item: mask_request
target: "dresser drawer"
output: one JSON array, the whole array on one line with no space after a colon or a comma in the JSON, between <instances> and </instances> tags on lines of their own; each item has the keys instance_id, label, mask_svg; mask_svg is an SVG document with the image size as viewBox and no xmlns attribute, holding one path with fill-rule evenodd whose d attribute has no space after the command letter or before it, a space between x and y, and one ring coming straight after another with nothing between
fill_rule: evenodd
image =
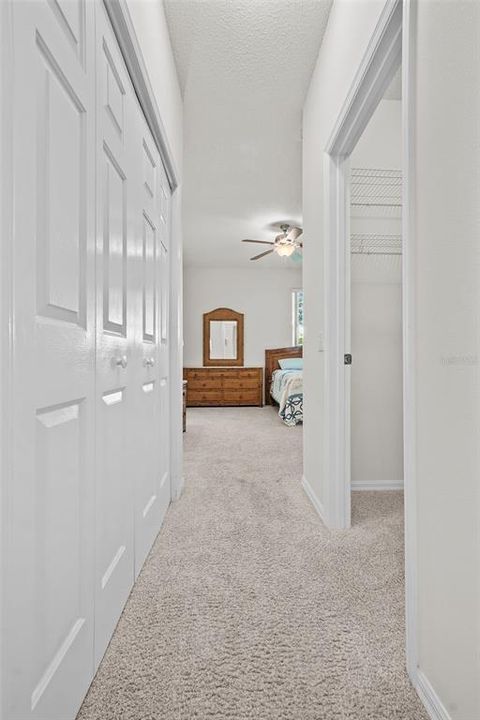
<instances>
[{"instance_id":1,"label":"dresser drawer","mask_svg":"<svg viewBox=\"0 0 480 720\"><path fill-rule=\"evenodd\" d=\"M188 382L191 389L193 391L207 390L212 391L221 389L222 383L221 379L215 380L217 379L211 378L193 379L189 378Z\"/></svg>"},{"instance_id":2,"label":"dresser drawer","mask_svg":"<svg viewBox=\"0 0 480 720\"><path fill-rule=\"evenodd\" d=\"M222 390L199 390L188 388L187 395L187 405L216 405L221 404L222 398Z\"/></svg>"},{"instance_id":3,"label":"dresser drawer","mask_svg":"<svg viewBox=\"0 0 480 720\"><path fill-rule=\"evenodd\" d=\"M259 379L250 379L241 377L236 379L232 378L225 378L223 382L223 386L224 390L257 390L261 383Z\"/></svg>"},{"instance_id":4,"label":"dresser drawer","mask_svg":"<svg viewBox=\"0 0 480 720\"><path fill-rule=\"evenodd\" d=\"M262 376L261 370L253 368L249 369L238 369L236 375L237 378L243 380L248 379L252 379L261 380Z\"/></svg>"},{"instance_id":5,"label":"dresser drawer","mask_svg":"<svg viewBox=\"0 0 480 720\"><path fill-rule=\"evenodd\" d=\"M261 402L259 390L254 391L250 390L241 391L235 390L224 390L223 395L223 401L225 405L259 405Z\"/></svg>"},{"instance_id":6,"label":"dresser drawer","mask_svg":"<svg viewBox=\"0 0 480 720\"><path fill-rule=\"evenodd\" d=\"M189 370L184 373L186 379L190 382L196 382L204 381L220 383L223 376L222 371L212 371L204 370L198 369L200 370Z\"/></svg>"}]
</instances>

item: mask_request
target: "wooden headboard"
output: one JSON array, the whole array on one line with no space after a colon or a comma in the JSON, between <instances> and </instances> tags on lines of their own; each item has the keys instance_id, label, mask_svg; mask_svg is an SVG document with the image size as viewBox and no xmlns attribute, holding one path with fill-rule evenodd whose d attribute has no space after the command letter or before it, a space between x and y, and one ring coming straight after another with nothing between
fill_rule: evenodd
<instances>
[{"instance_id":1,"label":"wooden headboard","mask_svg":"<svg viewBox=\"0 0 480 720\"><path fill-rule=\"evenodd\" d=\"M294 346L292 347L273 349L265 349L265 404L271 404L270 389L273 371L280 368L278 360L285 358L296 358L303 357L303 346Z\"/></svg>"}]
</instances>

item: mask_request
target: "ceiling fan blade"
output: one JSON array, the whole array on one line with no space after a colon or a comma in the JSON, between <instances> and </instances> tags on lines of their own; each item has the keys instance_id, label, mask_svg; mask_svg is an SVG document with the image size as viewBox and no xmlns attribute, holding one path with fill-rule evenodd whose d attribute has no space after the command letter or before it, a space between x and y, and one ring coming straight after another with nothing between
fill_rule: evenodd
<instances>
[{"instance_id":1,"label":"ceiling fan blade","mask_svg":"<svg viewBox=\"0 0 480 720\"><path fill-rule=\"evenodd\" d=\"M288 232L287 235L287 239L290 241L295 241L302 233L303 232L301 228L295 227L291 227Z\"/></svg>"},{"instance_id":2,"label":"ceiling fan blade","mask_svg":"<svg viewBox=\"0 0 480 720\"><path fill-rule=\"evenodd\" d=\"M274 249L272 249L255 256L249 259L252 260L257 260L265 256L274 252Z\"/></svg>"},{"instance_id":3,"label":"ceiling fan blade","mask_svg":"<svg viewBox=\"0 0 480 720\"><path fill-rule=\"evenodd\" d=\"M242 242L257 243L262 244L266 244L273 245L274 243L270 241L264 241L248 239L243 239Z\"/></svg>"}]
</instances>

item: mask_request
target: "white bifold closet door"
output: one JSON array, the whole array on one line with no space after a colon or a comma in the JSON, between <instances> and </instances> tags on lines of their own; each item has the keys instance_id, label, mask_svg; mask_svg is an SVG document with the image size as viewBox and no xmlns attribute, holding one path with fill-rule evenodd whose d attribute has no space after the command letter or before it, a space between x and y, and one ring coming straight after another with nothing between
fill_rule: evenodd
<instances>
[{"instance_id":1,"label":"white bifold closet door","mask_svg":"<svg viewBox=\"0 0 480 720\"><path fill-rule=\"evenodd\" d=\"M132 499L134 491L134 451L131 440L135 417L135 385L139 371L134 358L136 312L134 279L137 248L135 221L135 187L136 173L133 149L135 138L134 93L103 6L99 3L96 16L97 38L97 277L96 442L96 566L95 621L95 657L97 665L102 657L134 581L134 515L132 511Z\"/></svg>"},{"instance_id":2,"label":"white bifold closet door","mask_svg":"<svg viewBox=\"0 0 480 720\"><path fill-rule=\"evenodd\" d=\"M159 529L170 500L170 486L168 468L168 433L162 426L168 423L168 379L165 360L168 318L168 271L162 278L162 258L166 251L168 232L168 186L159 155L132 86L105 11L102 5L97 12L97 376L96 380L97 416L96 569L95 646L96 665L100 661L137 575Z\"/></svg>"},{"instance_id":3,"label":"white bifold closet door","mask_svg":"<svg viewBox=\"0 0 480 720\"><path fill-rule=\"evenodd\" d=\"M136 411L133 432L135 452L134 458L135 498L135 570L138 574L161 524L170 501L169 445L168 342L168 307L169 279L168 266L169 188L159 154L140 108L136 105L137 130L135 155L143 160L137 166L138 174L135 186L136 206L136 232L139 239L135 277L137 317L140 321L136 327L137 333L135 363L137 370L135 388Z\"/></svg>"},{"instance_id":4,"label":"white bifold closet door","mask_svg":"<svg viewBox=\"0 0 480 720\"><path fill-rule=\"evenodd\" d=\"M15 312L12 391L14 396L12 476L6 491L8 507L4 572L4 640L2 663L2 717L8 720L73 720L110 639L134 581L159 530L170 500L168 331L170 191L158 151L139 104L102 2L78 0L24 0L13 3L15 56L14 149L15 232L13 266Z\"/></svg>"},{"instance_id":5,"label":"white bifold closet door","mask_svg":"<svg viewBox=\"0 0 480 720\"><path fill-rule=\"evenodd\" d=\"M15 218L13 270L14 294L12 476L6 489L8 526L3 579L6 617L2 663L4 696L2 700L4 718L11 720L67 720L73 717L91 680L93 667L94 617L94 531L95 291L94 284L95 218L95 91L93 3L73 0L13 2L14 44L14 180Z\"/></svg>"}]
</instances>

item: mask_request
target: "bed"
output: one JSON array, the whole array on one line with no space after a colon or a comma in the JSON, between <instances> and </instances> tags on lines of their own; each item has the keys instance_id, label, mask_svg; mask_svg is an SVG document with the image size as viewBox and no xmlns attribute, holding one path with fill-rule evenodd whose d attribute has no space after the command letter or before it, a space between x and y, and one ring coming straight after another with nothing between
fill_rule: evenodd
<instances>
[{"instance_id":1,"label":"bed","mask_svg":"<svg viewBox=\"0 0 480 720\"><path fill-rule=\"evenodd\" d=\"M279 363L281 359L303 358L303 348L299 346L286 348L270 349L265 350L265 403L279 405L279 415L287 426L294 426L303 421L303 371L298 369L281 369Z\"/></svg>"}]
</instances>

